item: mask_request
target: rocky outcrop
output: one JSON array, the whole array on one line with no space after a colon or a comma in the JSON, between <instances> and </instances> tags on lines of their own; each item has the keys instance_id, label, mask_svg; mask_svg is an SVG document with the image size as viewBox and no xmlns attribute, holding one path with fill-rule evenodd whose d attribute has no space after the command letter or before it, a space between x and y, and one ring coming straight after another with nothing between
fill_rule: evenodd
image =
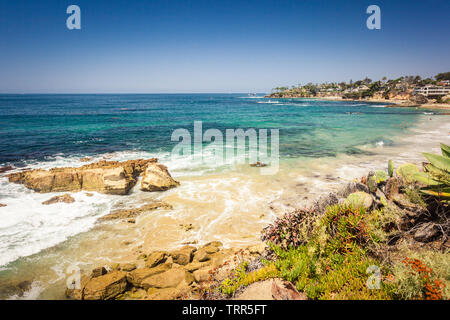
<instances>
[{"instance_id":1,"label":"rocky outcrop","mask_svg":"<svg viewBox=\"0 0 450 320\"><path fill-rule=\"evenodd\" d=\"M41 203L44 205L48 205L58 203L71 203L75 202L75 199L68 194L66 194L59 196L55 196Z\"/></svg>"},{"instance_id":2,"label":"rocky outcrop","mask_svg":"<svg viewBox=\"0 0 450 320\"><path fill-rule=\"evenodd\" d=\"M153 300L187 298L199 299L201 294L200 288L210 285L210 281L214 277L216 281L221 281L231 273L242 262L259 256L260 246L255 246L237 251L230 249L223 249L220 242L214 241L198 248L186 246L171 252L155 251L141 257L147 260L144 267L140 260L141 256L137 257L139 261L122 264L114 264L106 267L99 267L94 269L89 276L83 275L81 279L81 286L77 289L67 289L66 294L69 298L80 300L100 300L113 299L122 300L127 299L137 300L149 299ZM199 252L208 259L204 262L198 262L196 258Z\"/></svg>"},{"instance_id":3,"label":"rocky outcrop","mask_svg":"<svg viewBox=\"0 0 450 320\"><path fill-rule=\"evenodd\" d=\"M133 218L143 213L151 211L162 208L163 209L172 209L172 206L166 203L162 202L154 202L156 203L151 203L138 208L120 210L114 211L111 213L98 219L98 221L104 221L120 219L128 219Z\"/></svg>"},{"instance_id":4,"label":"rocky outcrop","mask_svg":"<svg viewBox=\"0 0 450 320\"><path fill-rule=\"evenodd\" d=\"M173 179L168 171L167 167L161 164L156 163L152 163L147 166L145 170L141 185L141 190L150 192L155 191L164 191L174 187L178 187L179 183Z\"/></svg>"},{"instance_id":5,"label":"rocky outcrop","mask_svg":"<svg viewBox=\"0 0 450 320\"><path fill-rule=\"evenodd\" d=\"M136 184L137 177L146 172L144 179L146 184L144 190L149 191L164 190L179 185L171 177L166 167L158 163L156 158L145 160L131 160L123 162L111 161L102 161L90 164L77 168L55 168L48 170L41 169L24 171L10 174L7 176L10 182L23 184L28 188L40 193L55 192L77 192L82 190L89 191L96 191L101 193L123 195L127 194L132 187Z\"/></svg>"},{"instance_id":6,"label":"rocky outcrop","mask_svg":"<svg viewBox=\"0 0 450 320\"><path fill-rule=\"evenodd\" d=\"M96 268L89 277L83 276L81 280L81 284L80 288L70 289L66 289L66 295L74 299L81 300L107 300L112 299L125 291L127 287L126 272L120 271L114 271L104 274L105 268Z\"/></svg>"}]
</instances>

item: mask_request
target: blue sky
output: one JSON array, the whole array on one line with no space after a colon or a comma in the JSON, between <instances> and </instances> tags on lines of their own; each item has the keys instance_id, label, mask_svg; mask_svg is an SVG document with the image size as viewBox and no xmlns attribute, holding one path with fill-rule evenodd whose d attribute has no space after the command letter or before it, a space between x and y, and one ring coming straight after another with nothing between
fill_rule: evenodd
<instances>
[{"instance_id":1,"label":"blue sky","mask_svg":"<svg viewBox=\"0 0 450 320\"><path fill-rule=\"evenodd\" d=\"M450 1L443 1L331 1L309 0L285 1L281 0L233 1L197 0L193 1L147 0L133 1L65 0L0 0L0 93L125 93L190 92L266 92L277 86L311 82L356 80L367 76L373 79L414 74L433 76L440 72L450 71ZM71 3L81 7L82 30L67 30L66 25L66 9ZM371 3L381 7L381 30L366 29L366 9Z\"/></svg>"}]
</instances>

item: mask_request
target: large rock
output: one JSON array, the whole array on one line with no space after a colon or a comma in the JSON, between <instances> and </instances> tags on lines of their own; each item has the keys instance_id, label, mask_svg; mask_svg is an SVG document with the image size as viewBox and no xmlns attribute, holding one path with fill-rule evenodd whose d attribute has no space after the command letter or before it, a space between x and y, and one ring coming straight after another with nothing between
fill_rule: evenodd
<instances>
[{"instance_id":1,"label":"large rock","mask_svg":"<svg viewBox=\"0 0 450 320\"><path fill-rule=\"evenodd\" d=\"M196 250L196 248L191 246L185 246L171 253L172 259L173 257L173 262L178 264L181 265L186 265L192 261L193 255Z\"/></svg>"},{"instance_id":2,"label":"large rock","mask_svg":"<svg viewBox=\"0 0 450 320\"><path fill-rule=\"evenodd\" d=\"M185 270L180 268L176 269L172 269L162 273L149 277L142 281L142 287L147 290L150 288L161 288L159 289L168 288L173 288L186 285L190 285L194 280L193 275Z\"/></svg>"},{"instance_id":3,"label":"large rock","mask_svg":"<svg viewBox=\"0 0 450 320\"><path fill-rule=\"evenodd\" d=\"M384 188L384 192L388 200L392 200L394 198L399 194L400 188L401 187L403 183L401 178L399 177L392 177L388 179Z\"/></svg>"},{"instance_id":4,"label":"large rock","mask_svg":"<svg viewBox=\"0 0 450 320\"><path fill-rule=\"evenodd\" d=\"M155 267L160 264L165 262L167 258L167 252L163 251L158 251L151 253L147 258L146 263L146 267L151 268Z\"/></svg>"},{"instance_id":5,"label":"large rock","mask_svg":"<svg viewBox=\"0 0 450 320\"><path fill-rule=\"evenodd\" d=\"M89 281L84 288L83 293L83 300L105 300L112 299L123 292L124 292L127 286L126 272L118 271L114 271L108 274L93 278Z\"/></svg>"},{"instance_id":6,"label":"large rock","mask_svg":"<svg viewBox=\"0 0 450 320\"><path fill-rule=\"evenodd\" d=\"M152 165L156 163L157 159L152 159L144 160L141 159L122 162L112 161L102 161L77 168L55 168L48 170L37 169L8 174L9 181L13 183L22 183L26 187L35 191L43 193L52 192L77 192L81 190L91 191L95 191L107 194L116 194L123 195L128 193L131 188L135 185L137 177L142 174L148 165Z\"/></svg>"},{"instance_id":7,"label":"large rock","mask_svg":"<svg viewBox=\"0 0 450 320\"><path fill-rule=\"evenodd\" d=\"M145 279L154 275L168 271L172 266L172 265L168 263L164 263L154 268L139 268L132 271L127 274L127 279L129 283L136 287L142 287L142 284Z\"/></svg>"},{"instance_id":8,"label":"large rock","mask_svg":"<svg viewBox=\"0 0 450 320\"><path fill-rule=\"evenodd\" d=\"M167 169L167 167L161 164L154 163L148 165L144 173L141 185L141 190L150 192L155 191L163 191L178 186L179 182L175 181L171 176Z\"/></svg>"},{"instance_id":9,"label":"large rock","mask_svg":"<svg viewBox=\"0 0 450 320\"><path fill-rule=\"evenodd\" d=\"M355 208L363 207L364 209L368 210L372 207L373 203L373 199L371 195L367 193L363 192L359 191L361 192L356 192L349 195L345 201L346 204L349 205L353 206Z\"/></svg>"},{"instance_id":10,"label":"large rock","mask_svg":"<svg viewBox=\"0 0 450 320\"><path fill-rule=\"evenodd\" d=\"M75 199L68 194L66 194L59 196L55 196L41 203L44 205L48 205L58 203L71 203L75 202Z\"/></svg>"}]
</instances>

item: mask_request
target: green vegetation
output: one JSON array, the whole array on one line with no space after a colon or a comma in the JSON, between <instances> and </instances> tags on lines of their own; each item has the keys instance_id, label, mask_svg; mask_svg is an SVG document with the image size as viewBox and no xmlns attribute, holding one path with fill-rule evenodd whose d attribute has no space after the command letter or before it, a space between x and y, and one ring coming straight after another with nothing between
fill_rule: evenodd
<instances>
[{"instance_id":1,"label":"green vegetation","mask_svg":"<svg viewBox=\"0 0 450 320\"><path fill-rule=\"evenodd\" d=\"M374 81L367 77L363 80L344 82L327 82L318 84L310 83L303 85L299 84L296 86L283 86L272 89L272 97L307 97L330 96L340 96L346 99L365 99L375 97L379 99L388 99L394 96L404 94L410 93L415 87L419 87L427 85L437 85L441 81L448 80L450 72L436 74L435 79L429 78L422 79L420 76L404 76L394 79L388 79L385 77L378 81Z\"/></svg>"},{"instance_id":2,"label":"green vegetation","mask_svg":"<svg viewBox=\"0 0 450 320\"><path fill-rule=\"evenodd\" d=\"M222 282L219 288L221 293L231 296L240 288L257 281L275 277L280 277L291 282L310 299L426 299L431 300L450 299L450 254L445 247L428 246L427 242L436 240L436 234L445 242L449 233L448 189L450 184L450 147L441 143L442 155L423 153L430 162L424 164L424 171L412 164L402 164L395 172L392 160L388 161L388 172L376 171L361 179L369 193L361 191L351 191L335 205L328 206L323 214L312 210L298 210L285 214L263 230L262 240L267 242L270 254L264 262L264 267L252 272L248 272L246 263L241 264L230 277ZM361 183L353 185L361 190Z\"/></svg>"},{"instance_id":3,"label":"green vegetation","mask_svg":"<svg viewBox=\"0 0 450 320\"><path fill-rule=\"evenodd\" d=\"M424 168L425 172L419 172L414 175L415 179L427 185L421 189L421 192L425 194L439 197L446 202L450 202L450 147L442 143L441 145L442 156L428 153L422 153L429 162L424 164Z\"/></svg>"}]
</instances>

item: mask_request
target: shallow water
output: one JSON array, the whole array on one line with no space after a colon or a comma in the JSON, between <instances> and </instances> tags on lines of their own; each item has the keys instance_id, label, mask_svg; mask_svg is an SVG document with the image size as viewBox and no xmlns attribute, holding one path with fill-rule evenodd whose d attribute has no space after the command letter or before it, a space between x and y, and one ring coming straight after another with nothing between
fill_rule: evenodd
<instances>
[{"instance_id":1,"label":"shallow water","mask_svg":"<svg viewBox=\"0 0 450 320\"><path fill-rule=\"evenodd\" d=\"M261 229L286 210L308 204L320 194L375 169L385 168L388 159L393 159L396 165L409 161L419 163L423 160L419 151L439 152L439 142L449 143L450 123L446 115L430 114L411 108L384 108L380 105L312 100L246 98L241 95L136 95L46 96L0 96L0 144L0 165L49 168L57 166L81 166L80 158L90 156L94 162L101 159L122 160L156 157L168 167L174 178L181 182L180 187L165 192L143 193L136 187L128 197L95 194L88 198L84 192L71 194L77 201L71 204L40 205L55 194L37 194L19 185L9 184L5 178L0 178L0 202L8 205L0 209L0 288L5 281L33 280L33 288L24 298L63 298L65 271L68 266L77 265L87 270L97 265L134 260L140 253L158 249L171 249L187 242L201 243L218 239L228 246L240 246L258 242ZM174 144L169 137L175 128L192 129L194 119L203 121L203 129L216 128L224 132L225 128L280 128L280 170L276 175L262 176L258 168L251 168L246 164L232 166L196 163L190 158L172 159L169 153ZM97 224L97 218L108 213L111 209L137 207L154 200L162 200L171 204L174 210L159 210L140 216L134 224L120 222ZM193 230L184 231L181 224L193 224Z\"/></svg>"}]
</instances>

